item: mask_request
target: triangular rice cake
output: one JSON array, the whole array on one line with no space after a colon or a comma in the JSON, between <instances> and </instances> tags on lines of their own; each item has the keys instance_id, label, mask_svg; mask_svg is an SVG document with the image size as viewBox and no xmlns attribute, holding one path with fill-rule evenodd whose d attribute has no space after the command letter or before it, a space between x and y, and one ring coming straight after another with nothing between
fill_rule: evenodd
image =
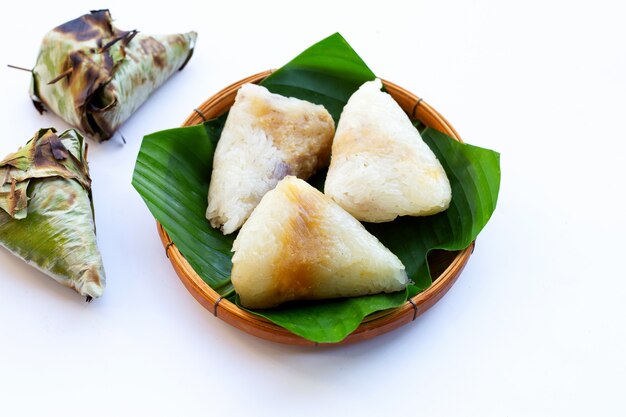
<instances>
[{"instance_id":1,"label":"triangular rice cake","mask_svg":"<svg viewBox=\"0 0 626 417\"><path fill-rule=\"evenodd\" d=\"M97 246L93 211L84 139L72 129L57 136L54 129L42 129L21 149L0 162L0 244L19 257L64 285L72 288L89 300L101 296L105 286L105 276L101 256Z\"/></svg>"},{"instance_id":2,"label":"triangular rice cake","mask_svg":"<svg viewBox=\"0 0 626 417\"><path fill-rule=\"evenodd\" d=\"M304 181L289 175L277 184L275 189L266 194L241 229L233 245L233 265L231 279L242 305L251 308L268 308L290 301L348 297L403 290L409 282L402 262L372 235L355 219L324 195Z\"/></svg>"},{"instance_id":3,"label":"triangular rice cake","mask_svg":"<svg viewBox=\"0 0 626 417\"><path fill-rule=\"evenodd\" d=\"M215 152L208 198L208 207L206 215L213 227L220 227L224 234L232 233L242 225L267 191L271 190L286 174L306 179L319 169L328 165L335 122L324 107L302 100L270 93L266 88L252 84L245 84L239 90L234 104L230 111Z\"/></svg>"},{"instance_id":4,"label":"triangular rice cake","mask_svg":"<svg viewBox=\"0 0 626 417\"><path fill-rule=\"evenodd\" d=\"M36 107L41 111L47 107L71 125L96 139L103 140L110 138L113 134L151 94L173 74L184 66L192 54L197 34L193 32L167 35L147 35L134 30L126 31L115 28L109 10L97 10L61 25L48 32L42 41L39 54L32 72L31 97Z\"/></svg>"},{"instance_id":5,"label":"triangular rice cake","mask_svg":"<svg viewBox=\"0 0 626 417\"><path fill-rule=\"evenodd\" d=\"M418 216L435 214L448 208L451 198L451 187L443 168L430 148L426 145L406 114L390 95L381 91L381 81L377 79L363 84L351 97L342 112L333 143L331 162L323 191L358 220L370 222L386 222L405 215Z\"/></svg>"}]
</instances>

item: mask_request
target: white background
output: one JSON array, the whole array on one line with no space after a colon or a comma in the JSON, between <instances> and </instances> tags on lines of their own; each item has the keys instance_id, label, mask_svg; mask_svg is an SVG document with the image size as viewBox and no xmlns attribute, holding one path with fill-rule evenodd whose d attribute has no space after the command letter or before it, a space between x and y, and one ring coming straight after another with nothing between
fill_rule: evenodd
<instances>
[{"instance_id":1,"label":"white background","mask_svg":"<svg viewBox=\"0 0 626 417\"><path fill-rule=\"evenodd\" d=\"M141 2L112 0L107 3L18 1L5 5L0 30L1 129L0 157L16 150L40 127L67 127L59 118L37 114L28 97L29 74L4 67L4 63L32 67L44 32L93 8L109 7L120 28L152 32L199 31L196 51L188 66L162 87L122 128L127 144L116 138L104 144L89 143L99 243L107 271L108 287L103 298L90 303L0 249L0 416L242 415L267 416L369 415L488 416L626 415L623 397L626 384L626 280L623 243L626 230L623 211L626 96L626 15L619 1L452 1L310 2ZM214 318L188 294L166 259L150 213L129 183L143 134L180 125L192 109L223 87L253 73L281 66L311 44L339 30L376 73L418 94L442 113L469 143L497 150L502 154L502 183L497 212L477 240L476 251L457 283L437 305L414 322L391 333L357 345L320 349L283 346L251 337Z\"/></svg>"}]
</instances>

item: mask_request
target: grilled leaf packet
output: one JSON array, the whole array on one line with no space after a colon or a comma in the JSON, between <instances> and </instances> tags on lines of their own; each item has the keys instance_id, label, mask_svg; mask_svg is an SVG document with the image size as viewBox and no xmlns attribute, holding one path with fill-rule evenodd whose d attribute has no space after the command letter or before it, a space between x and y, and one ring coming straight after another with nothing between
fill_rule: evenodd
<instances>
[{"instance_id":1,"label":"grilled leaf packet","mask_svg":"<svg viewBox=\"0 0 626 417\"><path fill-rule=\"evenodd\" d=\"M68 123L93 138L100 141L109 139L115 132L153 92L178 70L184 67L192 55L197 36L196 32L162 35L146 35L134 30L126 31L116 28L112 23L111 13L107 10L96 10L61 25L48 32L43 39L37 60L32 72L30 94L35 106L40 113L48 108Z\"/></svg>"},{"instance_id":2,"label":"grilled leaf packet","mask_svg":"<svg viewBox=\"0 0 626 417\"><path fill-rule=\"evenodd\" d=\"M75 290L89 301L102 295L105 287L105 275L101 255L97 247L93 206L87 160L87 146L83 137L72 128L58 135L54 128L40 129L23 147L0 162L0 245L25 261L53 278L60 283Z\"/></svg>"}]
</instances>

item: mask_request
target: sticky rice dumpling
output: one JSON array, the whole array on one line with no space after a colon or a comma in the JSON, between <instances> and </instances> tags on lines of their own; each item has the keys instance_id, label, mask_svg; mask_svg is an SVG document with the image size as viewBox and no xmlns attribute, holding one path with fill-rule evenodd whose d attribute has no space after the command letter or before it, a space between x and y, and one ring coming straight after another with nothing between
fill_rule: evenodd
<instances>
[{"instance_id":1,"label":"sticky rice dumpling","mask_svg":"<svg viewBox=\"0 0 626 417\"><path fill-rule=\"evenodd\" d=\"M231 108L215 151L208 197L208 207L206 215L213 227L220 227L225 235L240 228L266 192L272 189L284 176L291 175L306 179L319 169L328 165L335 121L324 107L302 100L270 93L266 88L252 84L245 84L238 91L235 102Z\"/></svg>"},{"instance_id":2,"label":"sticky rice dumpling","mask_svg":"<svg viewBox=\"0 0 626 417\"><path fill-rule=\"evenodd\" d=\"M451 186L442 166L403 110L390 95L381 91L382 83L378 79L363 84L351 97L343 109L332 146L332 158L325 184L324 192L348 212L361 221L374 222L392 221L398 216L421 216L434 214L447 209L451 200Z\"/></svg>"},{"instance_id":3,"label":"sticky rice dumpling","mask_svg":"<svg viewBox=\"0 0 626 417\"><path fill-rule=\"evenodd\" d=\"M173 74L184 66L191 56L197 36L195 32L166 35L147 35L134 30L128 31L120 30L113 25L109 10L97 10L56 27L46 34L42 42L37 60L32 72L31 97L38 110L50 109L68 123L95 139L104 140L110 138L113 134L151 94Z\"/></svg>"},{"instance_id":4,"label":"sticky rice dumpling","mask_svg":"<svg viewBox=\"0 0 626 417\"><path fill-rule=\"evenodd\" d=\"M233 245L234 252L231 279L242 305L251 308L269 308L292 300L309 300L356 296L403 290L409 282L403 265L399 259L363 227L358 221L327 197L304 181L289 175L264 196L240 231Z\"/></svg>"},{"instance_id":5,"label":"sticky rice dumpling","mask_svg":"<svg viewBox=\"0 0 626 417\"><path fill-rule=\"evenodd\" d=\"M96 243L94 216L91 195L91 186L86 157L87 149L83 137L74 130L69 130L57 135L55 129L42 129L23 147L0 162L0 245L33 266L52 277L60 283L73 289L90 300L101 296L105 287L105 276L101 256Z\"/></svg>"}]
</instances>

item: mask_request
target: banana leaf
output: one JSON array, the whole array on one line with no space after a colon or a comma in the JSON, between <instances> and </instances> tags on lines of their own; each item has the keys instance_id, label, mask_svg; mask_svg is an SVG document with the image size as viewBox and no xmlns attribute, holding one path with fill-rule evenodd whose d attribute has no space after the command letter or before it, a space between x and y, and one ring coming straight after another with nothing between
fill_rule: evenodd
<instances>
[{"instance_id":1,"label":"banana leaf","mask_svg":"<svg viewBox=\"0 0 626 417\"><path fill-rule=\"evenodd\" d=\"M36 108L41 112L47 107L71 125L98 140L107 140L117 130L148 97L176 71L183 68L191 56L197 36L195 32L167 35L145 35L135 30L124 31L114 27L109 10L97 10L61 25L48 32L43 39L37 60L32 72L30 94Z\"/></svg>"},{"instance_id":2,"label":"banana leaf","mask_svg":"<svg viewBox=\"0 0 626 417\"><path fill-rule=\"evenodd\" d=\"M83 137L73 130L68 130L57 136L55 129L40 129L26 145L0 162L0 245L65 286L72 288L89 300L102 296L105 285L105 275L101 257L96 243L94 215L91 194L91 180L89 176L87 162L87 147Z\"/></svg>"},{"instance_id":3,"label":"banana leaf","mask_svg":"<svg viewBox=\"0 0 626 417\"><path fill-rule=\"evenodd\" d=\"M400 306L411 296L428 287L432 282L426 256L434 249L457 250L468 247L486 224L495 209L500 181L499 153L460 143L440 132L424 127L415 121L425 141L439 158L451 182L453 195L450 208L445 212L422 218L399 218L393 222L381 224L366 224L367 228L401 259L414 283L404 292L311 303L292 304L273 309L252 311L305 338L319 343L340 341L353 331L367 315L380 310ZM212 288L235 301L228 278L231 265L230 247L234 236L223 236L202 217L207 204L206 195L210 179L213 151L223 127L224 116L200 125L158 132L144 137L133 176L133 184L155 217L164 227L174 242L195 270ZM334 34L311 47L262 82L272 92L288 95L325 105L336 121L351 94L364 82L376 77L340 34ZM319 187L323 182L325 173L321 172L309 180Z\"/></svg>"}]
</instances>

